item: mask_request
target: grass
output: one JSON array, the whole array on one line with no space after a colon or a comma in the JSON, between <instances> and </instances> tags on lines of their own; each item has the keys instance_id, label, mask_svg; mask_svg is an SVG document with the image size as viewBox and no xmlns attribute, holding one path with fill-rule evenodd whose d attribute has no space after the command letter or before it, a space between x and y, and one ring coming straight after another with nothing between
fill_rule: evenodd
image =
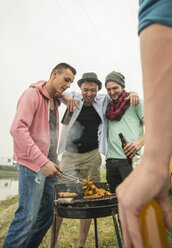
<instances>
[{"instance_id":1,"label":"grass","mask_svg":"<svg viewBox=\"0 0 172 248\"><path fill-rule=\"evenodd\" d=\"M16 195L15 197L2 201L0 201L0 212L4 210L10 206L18 202L18 198Z\"/></svg>"},{"instance_id":2,"label":"grass","mask_svg":"<svg viewBox=\"0 0 172 248\"><path fill-rule=\"evenodd\" d=\"M102 170L102 182L106 182L106 170Z\"/></svg>"},{"instance_id":3,"label":"grass","mask_svg":"<svg viewBox=\"0 0 172 248\"><path fill-rule=\"evenodd\" d=\"M167 234L170 246L170 248L172 248L172 231L168 231L167 229ZM169 199L172 206L172 188L169 192Z\"/></svg>"},{"instance_id":4,"label":"grass","mask_svg":"<svg viewBox=\"0 0 172 248\"><path fill-rule=\"evenodd\" d=\"M0 178L17 178L18 176L18 167L16 166L6 166L0 165Z\"/></svg>"},{"instance_id":5,"label":"grass","mask_svg":"<svg viewBox=\"0 0 172 248\"><path fill-rule=\"evenodd\" d=\"M99 247L102 248L108 247L109 248L118 248L117 244L115 232L113 225L113 222L112 217L107 217L105 218L98 218L97 221L98 235L98 239ZM58 248L69 248L67 247L76 248L79 232L79 220L73 219L64 219L60 232L59 239ZM94 228L94 222L92 222L88 237L86 243L85 248L90 248L95 247ZM45 243L49 237L45 237L44 240L40 246L40 248L44 248L47 247Z\"/></svg>"},{"instance_id":6,"label":"grass","mask_svg":"<svg viewBox=\"0 0 172 248\"><path fill-rule=\"evenodd\" d=\"M18 166L14 166L4 165L0 165L0 171L18 171Z\"/></svg>"}]
</instances>

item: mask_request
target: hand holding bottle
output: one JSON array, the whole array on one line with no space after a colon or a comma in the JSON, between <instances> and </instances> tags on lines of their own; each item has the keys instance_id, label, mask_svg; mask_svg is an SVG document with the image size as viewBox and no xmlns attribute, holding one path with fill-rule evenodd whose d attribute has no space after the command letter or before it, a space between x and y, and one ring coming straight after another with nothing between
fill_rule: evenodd
<instances>
[{"instance_id":1,"label":"hand holding bottle","mask_svg":"<svg viewBox=\"0 0 172 248\"><path fill-rule=\"evenodd\" d=\"M126 139L122 133L119 133L119 137L121 141L121 145L124 152L125 153L125 151L124 150L128 143ZM131 157L125 154L128 161L130 165L131 164L132 166L132 159L130 158Z\"/></svg>"},{"instance_id":2,"label":"hand holding bottle","mask_svg":"<svg viewBox=\"0 0 172 248\"><path fill-rule=\"evenodd\" d=\"M123 149L126 156L127 157L133 158L137 152L141 149L143 145L141 141L141 139L139 139L139 140L128 142L124 148L125 149Z\"/></svg>"}]
</instances>

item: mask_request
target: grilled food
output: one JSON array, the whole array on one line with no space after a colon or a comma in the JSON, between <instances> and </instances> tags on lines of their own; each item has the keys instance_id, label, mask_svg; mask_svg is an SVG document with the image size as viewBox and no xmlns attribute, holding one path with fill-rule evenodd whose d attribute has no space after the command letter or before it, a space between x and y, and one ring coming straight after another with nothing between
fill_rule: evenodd
<instances>
[{"instance_id":1,"label":"grilled food","mask_svg":"<svg viewBox=\"0 0 172 248\"><path fill-rule=\"evenodd\" d=\"M60 198L74 198L78 195L76 193L64 192L59 192L58 195Z\"/></svg>"},{"instance_id":2,"label":"grilled food","mask_svg":"<svg viewBox=\"0 0 172 248\"><path fill-rule=\"evenodd\" d=\"M88 195L83 197L83 199L95 199L103 197L100 195L94 194L92 195Z\"/></svg>"},{"instance_id":3,"label":"grilled food","mask_svg":"<svg viewBox=\"0 0 172 248\"><path fill-rule=\"evenodd\" d=\"M100 189L95 186L91 180L90 182L90 174L88 177L88 180L84 180L82 181L83 189L85 190L84 195L83 199L84 198L85 199L89 199L98 198L109 195L112 195L112 193L110 193L110 192L103 189Z\"/></svg>"}]
</instances>

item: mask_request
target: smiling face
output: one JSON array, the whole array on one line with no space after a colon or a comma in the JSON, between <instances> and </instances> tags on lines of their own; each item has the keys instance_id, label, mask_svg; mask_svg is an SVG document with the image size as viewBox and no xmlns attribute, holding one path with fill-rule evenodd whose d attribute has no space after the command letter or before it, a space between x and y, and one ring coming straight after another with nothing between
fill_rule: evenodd
<instances>
[{"instance_id":1,"label":"smiling face","mask_svg":"<svg viewBox=\"0 0 172 248\"><path fill-rule=\"evenodd\" d=\"M121 95L123 92L123 88L118 83L114 82L107 82L106 84L106 88L107 92L112 99L113 100L117 100Z\"/></svg>"},{"instance_id":2,"label":"smiling face","mask_svg":"<svg viewBox=\"0 0 172 248\"><path fill-rule=\"evenodd\" d=\"M93 82L88 82L86 81L82 83L80 88L81 90L82 95L84 100L84 105L86 106L90 106L92 105L92 101L93 101L97 94L98 89L98 85L97 84Z\"/></svg>"}]
</instances>

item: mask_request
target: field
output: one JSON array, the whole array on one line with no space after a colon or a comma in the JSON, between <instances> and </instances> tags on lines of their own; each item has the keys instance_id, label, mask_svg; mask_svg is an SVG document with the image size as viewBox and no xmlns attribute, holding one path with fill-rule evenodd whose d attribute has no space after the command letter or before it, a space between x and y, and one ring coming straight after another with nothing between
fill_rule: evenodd
<instances>
[{"instance_id":1,"label":"field","mask_svg":"<svg viewBox=\"0 0 172 248\"><path fill-rule=\"evenodd\" d=\"M18 175L18 167L16 166L8 166L0 165L0 178L10 178L15 177L15 179Z\"/></svg>"}]
</instances>

